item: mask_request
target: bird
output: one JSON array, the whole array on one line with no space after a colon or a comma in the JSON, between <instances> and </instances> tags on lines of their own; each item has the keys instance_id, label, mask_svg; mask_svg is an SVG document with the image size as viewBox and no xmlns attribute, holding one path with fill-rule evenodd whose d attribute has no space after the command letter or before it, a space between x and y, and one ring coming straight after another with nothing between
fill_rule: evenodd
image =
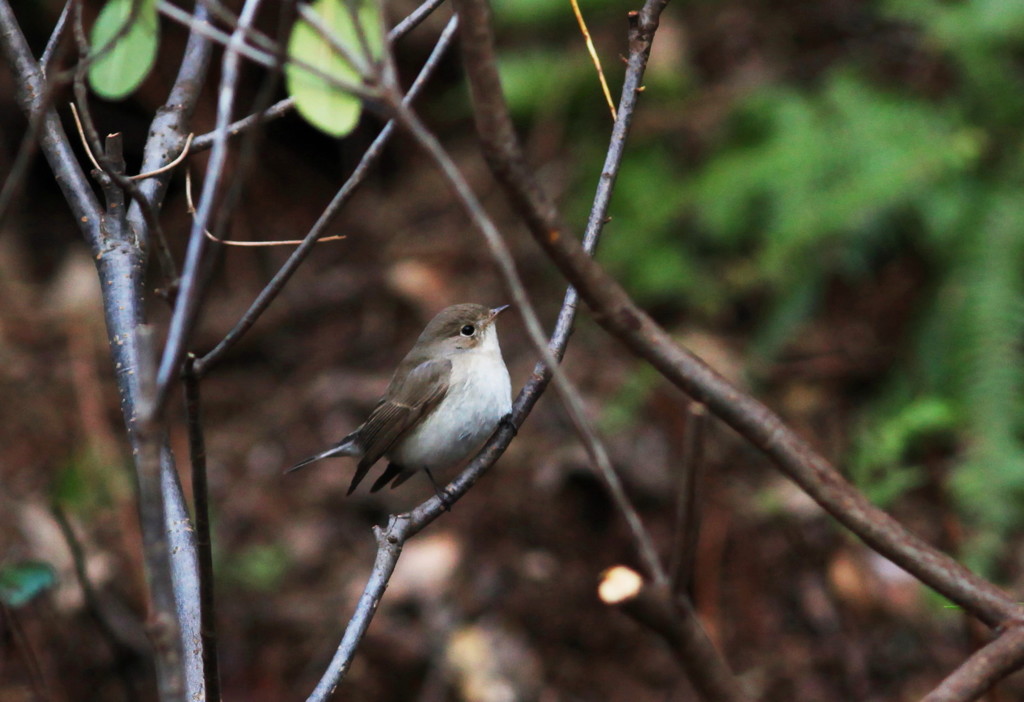
<instances>
[{"instance_id":1,"label":"bird","mask_svg":"<svg viewBox=\"0 0 1024 702\"><path fill-rule=\"evenodd\" d=\"M290 473L322 459L347 456L359 459L347 493L351 495L377 461L385 457L389 464L372 485L370 492L376 492L390 483L393 490L419 471L425 472L443 506L449 508L447 497L434 478L435 471L455 466L470 456L494 431L501 422L511 423L511 388L509 374L501 353L495 320L509 305L491 309L481 304L463 303L445 308L428 323L411 349L399 364L386 390L363 424L332 446L291 466L284 473Z\"/></svg>"}]
</instances>

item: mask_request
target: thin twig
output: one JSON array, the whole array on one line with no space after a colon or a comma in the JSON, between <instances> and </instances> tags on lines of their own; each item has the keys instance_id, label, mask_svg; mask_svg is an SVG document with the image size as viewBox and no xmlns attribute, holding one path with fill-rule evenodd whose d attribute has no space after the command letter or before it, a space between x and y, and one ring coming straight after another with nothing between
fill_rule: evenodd
<instances>
[{"instance_id":1,"label":"thin twig","mask_svg":"<svg viewBox=\"0 0 1024 702\"><path fill-rule=\"evenodd\" d=\"M600 59L597 53L584 18L578 4L578 0L570 0L572 8L581 32L584 38L587 49L598 75L603 94L609 108L613 121L617 119L616 109L604 74Z\"/></svg>"},{"instance_id":2,"label":"thin twig","mask_svg":"<svg viewBox=\"0 0 1024 702\"><path fill-rule=\"evenodd\" d=\"M57 87L52 81L46 81L44 93L36 107L29 115L28 127L23 135L16 155L9 169L0 193L0 228L9 209L21 191L26 181L25 176L36 152L37 142L46 113ZM40 74L45 79L50 65L55 60L68 26L68 20L70 16L72 0L67 0L54 28L39 63Z\"/></svg>"},{"instance_id":3,"label":"thin twig","mask_svg":"<svg viewBox=\"0 0 1024 702\"><path fill-rule=\"evenodd\" d=\"M180 154L170 162L165 165L153 170L128 177L131 180L140 180L154 177L167 172L171 170L181 163L189 154L191 144L193 140L194 134L190 133L188 136Z\"/></svg>"},{"instance_id":4,"label":"thin twig","mask_svg":"<svg viewBox=\"0 0 1024 702\"><path fill-rule=\"evenodd\" d=\"M83 548L73 529L63 508L54 504L53 514L72 558L75 575L82 593L86 609L96 625L100 634L107 642L117 658L129 658L137 661L148 659L150 652L140 627L136 636L129 635L122 623L115 625L110 619L97 594L87 573L85 556ZM130 681L124 680L126 689L131 689Z\"/></svg>"},{"instance_id":5,"label":"thin twig","mask_svg":"<svg viewBox=\"0 0 1024 702\"><path fill-rule=\"evenodd\" d=\"M16 96L23 111L29 117L37 113L44 115L39 130L39 140L42 150L54 173L58 175L57 182L94 254L98 253L102 248L101 207L84 173L79 165L58 117L53 109L47 106L47 82L33 56L8 0L0 0L0 47L15 76Z\"/></svg>"},{"instance_id":6,"label":"thin twig","mask_svg":"<svg viewBox=\"0 0 1024 702\"><path fill-rule=\"evenodd\" d=\"M367 583L348 625L346 632L327 669L309 698L309 702L320 702L327 699L347 671L361 638L360 632L365 632L376 611L376 605L396 564L403 544L446 512L446 506L435 496L426 500L407 515L394 515L382 535L378 533L378 554L371 579ZM501 425L465 469L444 489L449 505L461 499L484 474L490 470L507 448L547 387L552 377L550 366L538 361L531 376L513 403L510 423ZM634 50L639 51L639 59L630 61L605 164L596 191L584 240L584 248L592 255L600 239L617 172L621 164L625 141L636 105L637 92L632 88L641 81L646 65L646 56L640 47L634 45ZM573 287L568 286L549 344L552 355L561 360L571 336L578 305L577 293Z\"/></svg>"},{"instance_id":7,"label":"thin twig","mask_svg":"<svg viewBox=\"0 0 1024 702\"><path fill-rule=\"evenodd\" d=\"M166 343L157 374L157 389L153 410L161 413L172 384L180 371L182 361L208 281L210 262L206 256L208 240L204 233L212 216L227 160L227 128L231 120L240 67L240 49L243 45L243 28L253 22L261 0L247 0L241 14L239 26L232 33L222 61L222 77L218 93L218 112L215 132L217 136L213 145L198 209L192 224L179 291L169 326Z\"/></svg>"},{"instance_id":8,"label":"thin twig","mask_svg":"<svg viewBox=\"0 0 1024 702\"><path fill-rule=\"evenodd\" d=\"M195 363L195 372L201 377L246 333L275 298L319 240L324 240L323 234L364 180L369 170L381 156L395 129L395 125L392 120L382 130L364 154L360 162L312 227L300 245L260 293L243 316L221 341L208 353ZM447 25L405 98L409 102L417 98L436 68L455 35L459 22L454 16Z\"/></svg>"},{"instance_id":9,"label":"thin twig","mask_svg":"<svg viewBox=\"0 0 1024 702\"><path fill-rule=\"evenodd\" d=\"M188 28L192 31L226 48L231 47L231 52L240 55L261 66L274 70L280 59L280 54L264 51L245 43L243 38L246 34L244 26L236 26L231 35L206 23L198 22L179 8L166 0L158 0L158 10L170 19ZM376 98L376 94L365 86L341 79L328 73L309 62L288 57L287 63L308 72L311 76L323 81L331 87L353 95L365 100L372 100ZM233 37L239 37L233 44Z\"/></svg>"},{"instance_id":10,"label":"thin twig","mask_svg":"<svg viewBox=\"0 0 1024 702\"><path fill-rule=\"evenodd\" d=\"M248 174L259 169L257 145L262 142L263 130L254 129L247 132L242 140L234 170L241 176L230 179L220 203L213 217L213 225L203 233L211 235L214 240L222 239L237 205L241 202ZM269 106L277 90L286 57L283 52L277 50L275 54L276 64L266 75L262 81L254 102L256 115L262 114ZM279 14L278 31L278 45L285 45L289 26L285 21L286 12ZM243 24L242 31L252 26ZM293 3L289 2L285 5L290 7Z\"/></svg>"},{"instance_id":11,"label":"thin twig","mask_svg":"<svg viewBox=\"0 0 1024 702\"><path fill-rule=\"evenodd\" d=\"M388 40L393 43L423 22L428 17L446 0L426 0L392 29L388 34Z\"/></svg>"},{"instance_id":12,"label":"thin twig","mask_svg":"<svg viewBox=\"0 0 1024 702\"><path fill-rule=\"evenodd\" d=\"M290 97L281 100L260 113L252 114L233 123L228 127L229 136L235 136L248 130L260 123L281 117L289 113L295 106L294 98ZM426 0L396 26L388 32L388 41L393 42L398 40L421 23L438 7L443 4L444 0ZM190 153L194 154L210 149L213 143L214 131L196 137L193 141Z\"/></svg>"},{"instance_id":13,"label":"thin twig","mask_svg":"<svg viewBox=\"0 0 1024 702\"><path fill-rule=\"evenodd\" d=\"M700 526L699 478L702 466L706 421L706 410L698 403L690 403L687 409L682 440L682 453L679 470L675 529L672 541L672 554L670 562L670 590L674 593L684 593L693 574L693 565L696 553Z\"/></svg>"},{"instance_id":14,"label":"thin twig","mask_svg":"<svg viewBox=\"0 0 1024 702\"><path fill-rule=\"evenodd\" d=\"M65 34L71 14L72 6L74 0L67 0L57 21L51 34L43 53L40 58L39 65L43 76L46 78L50 68L57 56L57 53Z\"/></svg>"},{"instance_id":15,"label":"thin twig","mask_svg":"<svg viewBox=\"0 0 1024 702\"><path fill-rule=\"evenodd\" d=\"M90 141L86 136L80 116L76 104L73 102L69 104L79 137L82 145L90 162L97 171L104 171L96 158L90 145Z\"/></svg>"},{"instance_id":16,"label":"thin twig","mask_svg":"<svg viewBox=\"0 0 1024 702\"><path fill-rule=\"evenodd\" d=\"M0 623L5 624L10 633L10 639L13 639L14 647L22 656L25 666L29 673L30 684L34 698L45 702L49 702L52 698L47 681L47 677L43 672L36 651L28 637L22 629L17 613L2 600L0 600ZM7 632L0 629L1 633L7 638Z\"/></svg>"},{"instance_id":17,"label":"thin twig","mask_svg":"<svg viewBox=\"0 0 1024 702\"><path fill-rule=\"evenodd\" d=\"M701 697L712 702L741 702L750 698L724 660L716 654L715 649L688 600L684 598L674 598L668 587L645 584L642 578L632 570L621 565L604 572L598 593L605 604L619 608L639 623L656 633L667 643Z\"/></svg>"},{"instance_id":18,"label":"thin twig","mask_svg":"<svg viewBox=\"0 0 1024 702\"><path fill-rule=\"evenodd\" d=\"M46 112L46 103L43 108L32 113L29 117L27 129L22 137L16 156L9 170L0 193L0 229L11 206L20 193L27 179L26 175L36 152L38 138Z\"/></svg>"},{"instance_id":19,"label":"thin twig","mask_svg":"<svg viewBox=\"0 0 1024 702\"><path fill-rule=\"evenodd\" d=\"M203 229L205 236L212 241L223 245L243 247L260 247L294 245L301 245L305 240L256 241L243 241L229 240L218 238L208 230ZM185 195L187 212L194 217L196 212L192 196L191 169L186 169ZM342 240L348 237L344 235L337 235L318 239L318 243Z\"/></svg>"},{"instance_id":20,"label":"thin twig","mask_svg":"<svg viewBox=\"0 0 1024 702\"><path fill-rule=\"evenodd\" d=\"M223 245L241 247L266 247L289 246L297 246L302 244L305 240L282 240L260 241L249 241L227 240L218 238L207 230L203 232L210 240ZM319 239L317 243L324 243L343 240L348 237L345 235L335 235Z\"/></svg>"},{"instance_id":21,"label":"thin twig","mask_svg":"<svg viewBox=\"0 0 1024 702\"><path fill-rule=\"evenodd\" d=\"M673 338L647 315L600 265L590 259L563 226L554 203L541 190L529 172L510 121L494 65L494 50L487 19L487 9L480 0L456 0L456 8L467 24L461 43L475 106L474 112L488 165L526 222L533 236L568 279L579 289L598 323L667 378L702 403L767 455L829 513L864 540L867 544L991 626L1024 619L1024 609L994 585L982 579L913 534L854 489L828 461L809 446L764 405L737 390L694 355L679 346ZM648 47L665 0L648 0L643 9L631 16L635 31L630 43Z\"/></svg>"},{"instance_id":22,"label":"thin twig","mask_svg":"<svg viewBox=\"0 0 1024 702\"><path fill-rule=\"evenodd\" d=\"M249 115L232 123L227 129L229 136L236 136L256 126L281 117L289 113L294 107L295 103L294 98L289 97L281 100L261 112ZM192 143L191 153L195 154L207 150L212 147L216 133L212 131L196 137Z\"/></svg>"},{"instance_id":23,"label":"thin twig","mask_svg":"<svg viewBox=\"0 0 1024 702\"><path fill-rule=\"evenodd\" d=\"M598 474L603 478L616 505L626 521L638 550L640 558L652 579L659 584L667 583L667 575L658 557L652 540L643 525L639 515L629 499L605 449L590 421L584 413L582 399L546 345L541 326L516 270L511 254L501 235L457 167L440 144L412 112L398 107L398 118L402 124L432 158L447 180L479 232L483 235L514 306L523 321L530 339L545 365L552 369L555 387L566 411Z\"/></svg>"}]
</instances>

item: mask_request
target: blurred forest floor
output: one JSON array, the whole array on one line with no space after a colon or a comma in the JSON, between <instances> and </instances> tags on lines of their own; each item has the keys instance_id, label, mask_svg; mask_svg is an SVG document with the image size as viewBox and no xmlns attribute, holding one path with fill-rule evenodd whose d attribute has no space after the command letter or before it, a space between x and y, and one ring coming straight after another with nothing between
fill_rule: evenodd
<instances>
[{"instance_id":1,"label":"blurred forest floor","mask_svg":"<svg viewBox=\"0 0 1024 702\"><path fill-rule=\"evenodd\" d=\"M944 282L942 268L914 232L923 229L908 197L861 202L840 225L825 216L832 193L806 204L825 220L801 225L809 240L766 260L766 244L751 232L715 239L716 214L693 215L710 194L718 150L758 143L757 102L736 120L736 106L769 86L811 95L855 62L862 77L835 88L883 84L919 107L892 110L898 116L960 96L958 65L914 22L882 16L883 5L845 0L815 4L780 2L678 3L667 11L601 257L678 338L717 370L764 400L839 465L863 465L864 427L899 412L877 406L921 340L922 310ZM221 666L227 700L296 700L311 691L335 647L373 561L372 525L432 494L426 481L415 478L393 494L344 496L353 466L340 458L284 478L281 469L344 435L361 421L427 319L447 304L506 302L480 237L470 229L443 184L410 142L400 137L331 231L348 238L320 246L259 323L202 385L213 511ZM0 700L29 700L40 687L55 701L151 699L151 678L132 648L143 644L144 584L132 479L92 262L45 163L37 158L0 239L0 566L40 560L57 572L57 586L24 606L4 609L0 662ZM448 514L409 544L339 698L370 701L507 700L695 700L671 655L654 636L597 601L596 582L603 568L636 561L627 532L554 398L545 397L491 474ZM842 530L731 431L709 420L699 496L703 517L691 591L705 627L738 673L767 700L914 700L929 690L983 639L985 633ZM579 231L611 124L567 3L499 10L510 97L532 160ZM565 362L600 426L625 483L666 558L670 551L686 398L646 370L588 320L584 309ZM291 240L304 235L380 126L371 116L349 140L330 142L292 116L269 125L246 191L229 235L236 240ZM890 511L925 538L960 556L981 528L948 481L974 444L970 424L938 421L892 449L920 470L883 497ZM421 106L501 225L543 320L553 322L565 286L508 210L478 155L453 54ZM288 249L225 249L197 338L199 350L217 343L285 258ZM156 74L126 104L95 103L102 130L123 130L131 163L175 68L183 36L170 30ZM583 4L615 90L625 33L624 8L608 3ZM25 127L7 70L0 71L0 173L9 170ZM985 566L1005 588L1020 587L1018 522L1008 518ZM104 634L85 602L55 505L77 536L100 607L117 635ZM499 335L517 389L535 362L517 317L505 315ZM181 255L188 222L181 179L174 180L162 220L176 254ZM402 41L401 64L410 75L431 49L447 10ZM60 4L15 5L35 47L41 47ZM180 423L170 439L188 492L186 433ZM1002 700L1022 698L1024 683L1017 675L1001 685ZM212 126L215 102L207 98L195 118L200 131ZM833 265L839 249L856 253L858 268ZM982 153L955 172L966 180L986 157ZM794 170L814 169L813 157L793 153ZM250 104L261 82L254 71L241 104ZM166 322L167 306L154 295L152 319ZM747 203L765 229L782 226ZM764 151L749 155L750 168L763 166Z\"/></svg>"}]
</instances>

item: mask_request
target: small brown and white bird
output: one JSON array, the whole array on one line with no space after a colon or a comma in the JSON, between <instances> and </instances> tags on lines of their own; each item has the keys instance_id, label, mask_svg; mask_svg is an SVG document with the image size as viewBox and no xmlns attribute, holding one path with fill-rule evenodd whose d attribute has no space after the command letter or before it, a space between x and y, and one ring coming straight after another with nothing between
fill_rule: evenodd
<instances>
[{"instance_id":1,"label":"small brown and white bird","mask_svg":"<svg viewBox=\"0 0 1024 702\"><path fill-rule=\"evenodd\" d=\"M398 366L383 396L362 425L333 446L294 465L285 472L291 472L323 458L342 456L359 457L359 461L348 492L352 493L377 461L384 456L389 460L388 466L372 485L371 492L376 492L389 483L395 488L421 469L426 473L442 502L447 502L435 479L433 472L454 466L472 455L511 412L511 389L509 375L498 343L496 318L508 305L492 309L476 304L459 304L444 309L429 322L413 347Z\"/></svg>"}]
</instances>

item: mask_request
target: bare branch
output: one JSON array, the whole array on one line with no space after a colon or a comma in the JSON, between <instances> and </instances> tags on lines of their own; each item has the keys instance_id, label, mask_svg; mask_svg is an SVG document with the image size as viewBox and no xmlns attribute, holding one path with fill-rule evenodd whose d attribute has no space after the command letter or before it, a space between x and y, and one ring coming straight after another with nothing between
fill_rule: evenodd
<instances>
[{"instance_id":1,"label":"bare branch","mask_svg":"<svg viewBox=\"0 0 1024 702\"><path fill-rule=\"evenodd\" d=\"M207 286L210 266L206 253L209 241L204 232L213 214L227 158L227 130L233 110L241 57L238 50L243 44L244 28L252 23L262 0L247 0L242 12L239 25L232 34L222 62L222 77L218 94L218 109L216 133L198 209L192 224L179 293L169 327L167 340L157 374L157 395L152 409L160 414L172 384L180 371L187 343L193 328L201 300Z\"/></svg>"},{"instance_id":2,"label":"bare branch","mask_svg":"<svg viewBox=\"0 0 1024 702\"><path fill-rule=\"evenodd\" d=\"M430 498L406 515L393 516L383 534L378 533L378 553L373 572L328 669L319 682L310 700L324 700L338 684L347 670L359 641L367 629L406 540L414 536L445 512L445 507L437 496ZM513 404L510 422L500 424L494 434L471 462L444 490L450 504L460 499L500 458L547 387L552 377L551 367L539 361L529 380L517 396ZM625 139L636 105L636 86L641 81L646 65L646 53L638 60L630 62L605 165L598 185L583 247L592 254L599 240L616 175L621 163ZM563 356L572 332L577 306L577 296L574 287L568 286L548 347L552 356L560 360Z\"/></svg>"},{"instance_id":3,"label":"bare branch","mask_svg":"<svg viewBox=\"0 0 1024 702\"><path fill-rule=\"evenodd\" d=\"M826 459L811 448L763 404L737 390L694 355L679 346L671 336L642 311L615 280L598 264L590 259L561 222L556 207L535 182L526 165L507 111L495 66L489 11L483 0L453 0L466 25L460 44L475 106L474 113L485 157L495 176L528 225L534 237L568 279L578 288L598 323L670 380L708 408L766 454L829 513L878 551L991 626L1024 618L1024 609L994 585L982 579L913 534L855 490ZM648 52L664 0L649 0L640 12L632 15L631 60L634 46Z\"/></svg>"},{"instance_id":4,"label":"bare branch","mask_svg":"<svg viewBox=\"0 0 1024 702\"><path fill-rule=\"evenodd\" d=\"M248 116L234 122L227 127L228 136L233 137L259 125L286 115L294 108L295 103L294 98L289 97L281 100L265 110ZM212 147L217 132L211 132L195 137L192 142L191 153L195 154L207 150Z\"/></svg>"},{"instance_id":5,"label":"bare branch","mask_svg":"<svg viewBox=\"0 0 1024 702\"><path fill-rule=\"evenodd\" d=\"M39 132L54 93L55 86L46 81L46 89L36 102L34 109L29 114L28 127L21 140L17 154L7 174L3 187L0 191L0 225L11 205L19 194L25 181L25 175L36 151ZM56 59L58 50L61 46L70 17L72 1L68 0L65 5L55 25L39 63L40 74L45 79L49 68Z\"/></svg>"},{"instance_id":6,"label":"bare branch","mask_svg":"<svg viewBox=\"0 0 1024 702\"><path fill-rule=\"evenodd\" d=\"M194 135L190 133L187 137L181 153L170 162L165 165L151 171L137 174L129 177L130 180L140 180L150 178L170 171L183 162L189 154L192 141Z\"/></svg>"},{"instance_id":7,"label":"bare branch","mask_svg":"<svg viewBox=\"0 0 1024 702\"><path fill-rule=\"evenodd\" d=\"M367 584L356 606L356 612L346 629L338 648L328 668L306 702L322 702L328 699L349 669L357 648L367 630L395 568L405 542L411 535L409 531L411 523L407 515L392 515L386 528L375 527L374 531L378 545L377 556Z\"/></svg>"},{"instance_id":8,"label":"bare branch","mask_svg":"<svg viewBox=\"0 0 1024 702\"><path fill-rule=\"evenodd\" d=\"M967 702L978 699L1003 678L1024 666L1024 626L1014 625L998 635L994 640L976 652L924 698L921 702Z\"/></svg>"},{"instance_id":9,"label":"bare branch","mask_svg":"<svg viewBox=\"0 0 1024 702\"><path fill-rule=\"evenodd\" d=\"M284 116L294 108L294 99L290 97L281 100L262 112L250 115L231 124L228 128L229 136L235 136L264 122ZM421 23L438 7L443 4L444 0L426 0L388 33L388 42L395 42ZM214 131L194 138L190 152L194 154L210 149L213 144ZM272 40L260 34L268 42L271 49L276 48Z\"/></svg>"},{"instance_id":10,"label":"bare branch","mask_svg":"<svg viewBox=\"0 0 1024 702\"><path fill-rule=\"evenodd\" d=\"M34 59L16 18L7 0L0 0L0 48L14 72L17 98L24 113L30 117L42 109L44 110L39 133L41 148L85 238L97 255L102 249L103 239L100 205L77 161L54 109L45 107L46 80Z\"/></svg>"},{"instance_id":11,"label":"bare branch","mask_svg":"<svg viewBox=\"0 0 1024 702\"><path fill-rule=\"evenodd\" d=\"M679 472L675 530L672 542L672 555L670 563L670 588L673 593L684 593L692 576L699 535L700 519L699 480L703 458L706 423L706 409L698 403L690 403L686 413Z\"/></svg>"},{"instance_id":12,"label":"bare branch","mask_svg":"<svg viewBox=\"0 0 1024 702\"><path fill-rule=\"evenodd\" d=\"M139 516L143 540L143 550L151 595L151 608L146 627L153 644L155 654L159 695L162 701L187 700L183 670L183 649L172 575L166 525L165 504L161 483L161 439L160 428L155 422L145 420L154 416L149 407L155 398L155 354L152 328L140 326L134 334L138 350L138 364L136 368L138 377L137 404L142 420L136 429L136 440Z\"/></svg>"},{"instance_id":13,"label":"bare branch","mask_svg":"<svg viewBox=\"0 0 1024 702\"><path fill-rule=\"evenodd\" d=\"M323 236L342 208L349 200L364 180L369 170L381 156L395 129L395 124L392 120L383 129L364 154L360 162L305 237L302 244L296 249L274 277L261 292L240 320L216 347L195 363L195 372L200 377L206 374L211 366L247 332L270 304ZM436 68L453 39L458 27L458 20L454 16L449 22L410 89L405 99L409 103L417 97Z\"/></svg>"},{"instance_id":14,"label":"bare branch","mask_svg":"<svg viewBox=\"0 0 1024 702\"><path fill-rule=\"evenodd\" d=\"M659 635L669 646L701 697L716 702L738 702L750 699L724 661L720 658L688 601L684 597L674 600L668 587L645 584L638 574L626 567L618 566L604 572L598 594L605 604L617 607L641 624Z\"/></svg>"},{"instance_id":15,"label":"bare branch","mask_svg":"<svg viewBox=\"0 0 1024 702\"><path fill-rule=\"evenodd\" d=\"M72 10L73 0L67 0L56 23L42 55L39 61L40 68L45 78L48 73L51 66L57 57L57 54L66 31Z\"/></svg>"},{"instance_id":16,"label":"bare branch","mask_svg":"<svg viewBox=\"0 0 1024 702\"><path fill-rule=\"evenodd\" d=\"M98 596L86 571L86 560L84 550L63 508L56 504L53 509L54 516L71 556L76 578L82 593L86 608L100 633L118 658L147 659L150 654L148 642L141 626L130 627L120 621L115 624ZM131 688L126 682L126 690ZM131 624L137 623L132 619Z\"/></svg>"},{"instance_id":17,"label":"bare branch","mask_svg":"<svg viewBox=\"0 0 1024 702\"><path fill-rule=\"evenodd\" d=\"M652 541L627 495L606 451L590 421L584 413L582 400L544 341L542 328L517 272L510 252L497 228L487 214L457 167L438 142L413 113L399 106L398 118L441 169L467 214L484 237L508 293L527 330L530 339L545 365L552 369L554 383L567 413L597 471L605 481L613 499L628 524L642 560L651 577L658 583L667 582L667 576L658 558Z\"/></svg>"},{"instance_id":18,"label":"bare branch","mask_svg":"<svg viewBox=\"0 0 1024 702\"><path fill-rule=\"evenodd\" d=\"M586 46L589 55L597 73L602 90L604 96L610 111L613 121L617 119L617 114L604 73L601 62L594 45L593 41L577 0L571 0L571 5Z\"/></svg>"},{"instance_id":19,"label":"bare branch","mask_svg":"<svg viewBox=\"0 0 1024 702\"><path fill-rule=\"evenodd\" d=\"M437 9L446 0L425 0L412 12L388 33L388 41L393 42L400 38L419 25Z\"/></svg>"},{"instance_id":20,"label":"bare branch","mask_svg":"<svg viewBox=\"0 0 1024 702\"><path fill-rule=\"evenodd\" d=\"M190 460L192 469L193 506L199 576L202 652L206 697L207 702L218 702L221 698L216 626L214 578L211 529L209 514L209 497L205 440L202 429L201 400L199 382L193 371L194 355L187 356L184 378L186 419L189 439Z\"/></svg>"}]
</instances>

